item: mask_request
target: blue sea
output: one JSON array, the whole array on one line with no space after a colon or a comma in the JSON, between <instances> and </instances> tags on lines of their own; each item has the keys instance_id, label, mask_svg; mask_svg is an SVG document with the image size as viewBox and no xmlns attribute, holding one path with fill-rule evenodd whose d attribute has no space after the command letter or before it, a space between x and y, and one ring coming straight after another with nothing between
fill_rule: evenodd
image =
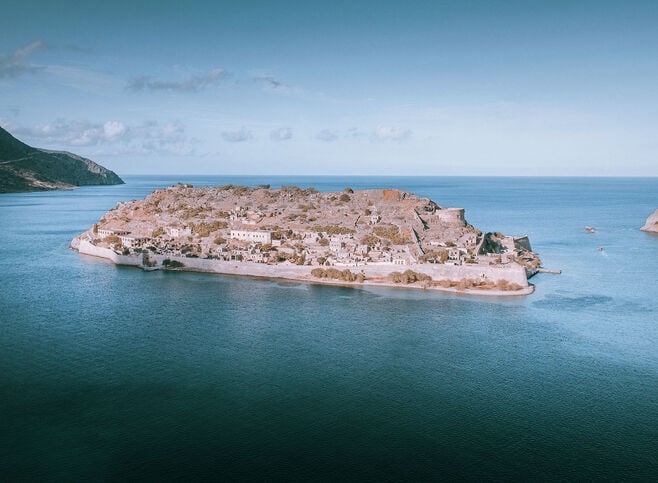
<instances>
[{"instance_id":1,"label":"blue sea","mask_svg":"<svg viewBox=\"0 0 658 483\"><path fill-rule=\"evenodd\" d=\"M658 237L638 230L658 205L658 178L267 177L125 176L126 185L82 188L72 191L0 195L0 480L77 481L228 479L291 480L658 480ZM545 267L562 270L562 275L540 274L531 279L536 293L523 298L497 299L390 289L354 289L181 272L145 272L77 254L67 244L119 201L144 198L151 191L180 181L197 185L246 184L296 185L326 190L396 187L429 197L444 206L464 206L468 221L482 230L529 236ZM586 224L596 228L595 234L585 234Z\"/></svg>"}]
</instances>

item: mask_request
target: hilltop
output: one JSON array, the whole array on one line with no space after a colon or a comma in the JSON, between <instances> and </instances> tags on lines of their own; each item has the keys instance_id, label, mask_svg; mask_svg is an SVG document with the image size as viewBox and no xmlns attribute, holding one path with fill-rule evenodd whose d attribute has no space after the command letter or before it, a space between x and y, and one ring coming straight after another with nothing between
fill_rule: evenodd
<instances>
[{"instance_id":1,"label":"hilltop","mask_svg":"<svg viewBox=\"0 0 658 483\"><path fill-rule=\"evenodd\" d=\"M144 199L120 203L101 218L98 223L72 242L72 246L84 253L106 257L118 263L139 266L146 269L177 268L248 275L290 278L322 282L373 283L421 286L425 288L453 288L507 291L529 291L527 278L535 274L540 266L539 256L531 250L528 238L507 236L500 233L483 233L464 220L464 209L442 207L430 199L396 189L353 190L347 187L341 192L319 192L314 189L289 186L273 189L266 185L255 188L242 186L200 187L180 185L156 191Z\"/></svg>"},{"instance_id":2,"label":"hilltop","mask_svg":"<svg viewBox=\"0 0 658 483\"><path fill-rule=\"evenodd\" d=\"M63 151L56 151L34 148L18 140L5 130L0 127L0 193L70 189L81 186L90 185L108 185L123 184L123 180L113 172L88 159Z\"/></svg>"}]
</instances>

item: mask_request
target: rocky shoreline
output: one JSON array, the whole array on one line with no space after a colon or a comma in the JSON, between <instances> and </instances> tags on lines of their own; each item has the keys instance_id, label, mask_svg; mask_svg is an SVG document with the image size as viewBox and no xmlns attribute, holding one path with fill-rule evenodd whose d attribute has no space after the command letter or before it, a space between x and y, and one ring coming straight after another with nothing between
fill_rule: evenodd
<instances>
[{"instance_id":1,"label":"rocky shoreline","mask_svg":"<svg viewBox=\"0 0 658 483\"><path fill-rule=\"evenodd\" d=\"M527 283L525 271L520 267L511 267L502 273L498 268L495 279L488 279L486 273L480 273L473 267L461 267L448 265L429 270L426 264L406 267L409 270L422 270L422 273L431 272L434 276L431 281L420 281L412 283L395 283L387 277L398 267L388 264L338 268L345 269L364 274L364 279L360 281L347 281L313 277L311 273L313 267L296 265L289 263L270 265L248 262L240 262L158 255L149 257L146 265L144 257L137 255L123 255L110 249L96 246L89 242L84 234L72 240L70 247L81 254L105 259L117 265L131 266L148 271L160 270L187 271L275 280L280 280L333 286L398 288L422 290L467 295L503 297L525 296L534 292L534 285ZM473 288L468 285L486 281L495 284L503 279L507 290L492 288ZM471 278L464 278L465 274ZM446 286L449 282L452 286Z\"/></svg>"},{"instance_id":2,"label":"rocky shoreline","mask_svg":"<svg viewBox=\"0 0 658 483\"><path fill-rule=\"evenodd\" d=\"M646 221L645 225L640 229L643 231L653 233L658 233L658 210L657 210L651 215L650 215Z\"/></svg>"}]
</instances>

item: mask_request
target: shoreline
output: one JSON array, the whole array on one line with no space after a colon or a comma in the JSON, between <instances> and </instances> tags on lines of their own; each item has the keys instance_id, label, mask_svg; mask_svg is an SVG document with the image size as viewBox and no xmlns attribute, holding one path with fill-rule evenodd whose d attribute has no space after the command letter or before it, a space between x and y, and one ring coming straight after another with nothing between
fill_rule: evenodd
<instances>
[{"instance_id":1,"label":"shoreline","mask_svg":"<svg viewBox=\"0 0 658 483\"><path fill-rule=\"evenodd\" d=\"M446 287L417 282L406 284L380 280L392 271L414 270L415 266L375 265L332 267L342 269L352 269L365 274L367 280L350 282L339 280L313 277L310 273L311 269L316 267L278 264L274 265L258 264L250 262L232 262L195 258L158 255L150 255L150 260L159 262L158 266L153 267L145 266L141 256L129 255L119 255L110 249L95 246L83 239L75 237L69 246L83 255L105 259L117 265L132 266L147 271L157 270L182 271L248 277L254 279L277 280L300 283L357 288L390 288L425 291L459 295L509 298L531 295L534 291L534 285L528 283L523 271L524 285L520 290L507 290ZM467 272L479 272L472 267L441 266L439 267L424 267L426 272L432 268L436 272L452 272L456 275L465 268ZM178 268L162 267L163 259L177 260L185 265ZM520 271L501 269L498 271L508 271L511 277L518 281ZM455 279L433 277L434 281Z\"/></svg>"}]
</instances>

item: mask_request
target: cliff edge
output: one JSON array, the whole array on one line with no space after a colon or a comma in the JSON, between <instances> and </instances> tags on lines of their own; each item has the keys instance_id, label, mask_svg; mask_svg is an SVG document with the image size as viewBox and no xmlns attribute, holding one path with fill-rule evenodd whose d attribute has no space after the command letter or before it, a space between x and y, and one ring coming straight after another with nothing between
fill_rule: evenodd
<instances>
[{"instance_id":1,"label":"cliff edge","mask_svg":"<svg viewBox=\"0 0 658 483\"><path fill-rule=\"evenodd\" d=\"M648 217L645 224L641 229L643 231L654 233L658 233L658 210L656 210L653 214Z\"/></svg>"},{"instance_id":2,"label":"cliff edge","mask_svg":"<svg viewBox=\"0 0 658 483\"><path fill-rule=\"evenodd\" d=\"M102 166L90 160L74 154L62 151L56 151L34 148L16 139L8 132L0 127L0 193L39 191L66 189L89 185L109 185L124 184L123 180L113 172Z\"/></svg>"}]
</instances>

